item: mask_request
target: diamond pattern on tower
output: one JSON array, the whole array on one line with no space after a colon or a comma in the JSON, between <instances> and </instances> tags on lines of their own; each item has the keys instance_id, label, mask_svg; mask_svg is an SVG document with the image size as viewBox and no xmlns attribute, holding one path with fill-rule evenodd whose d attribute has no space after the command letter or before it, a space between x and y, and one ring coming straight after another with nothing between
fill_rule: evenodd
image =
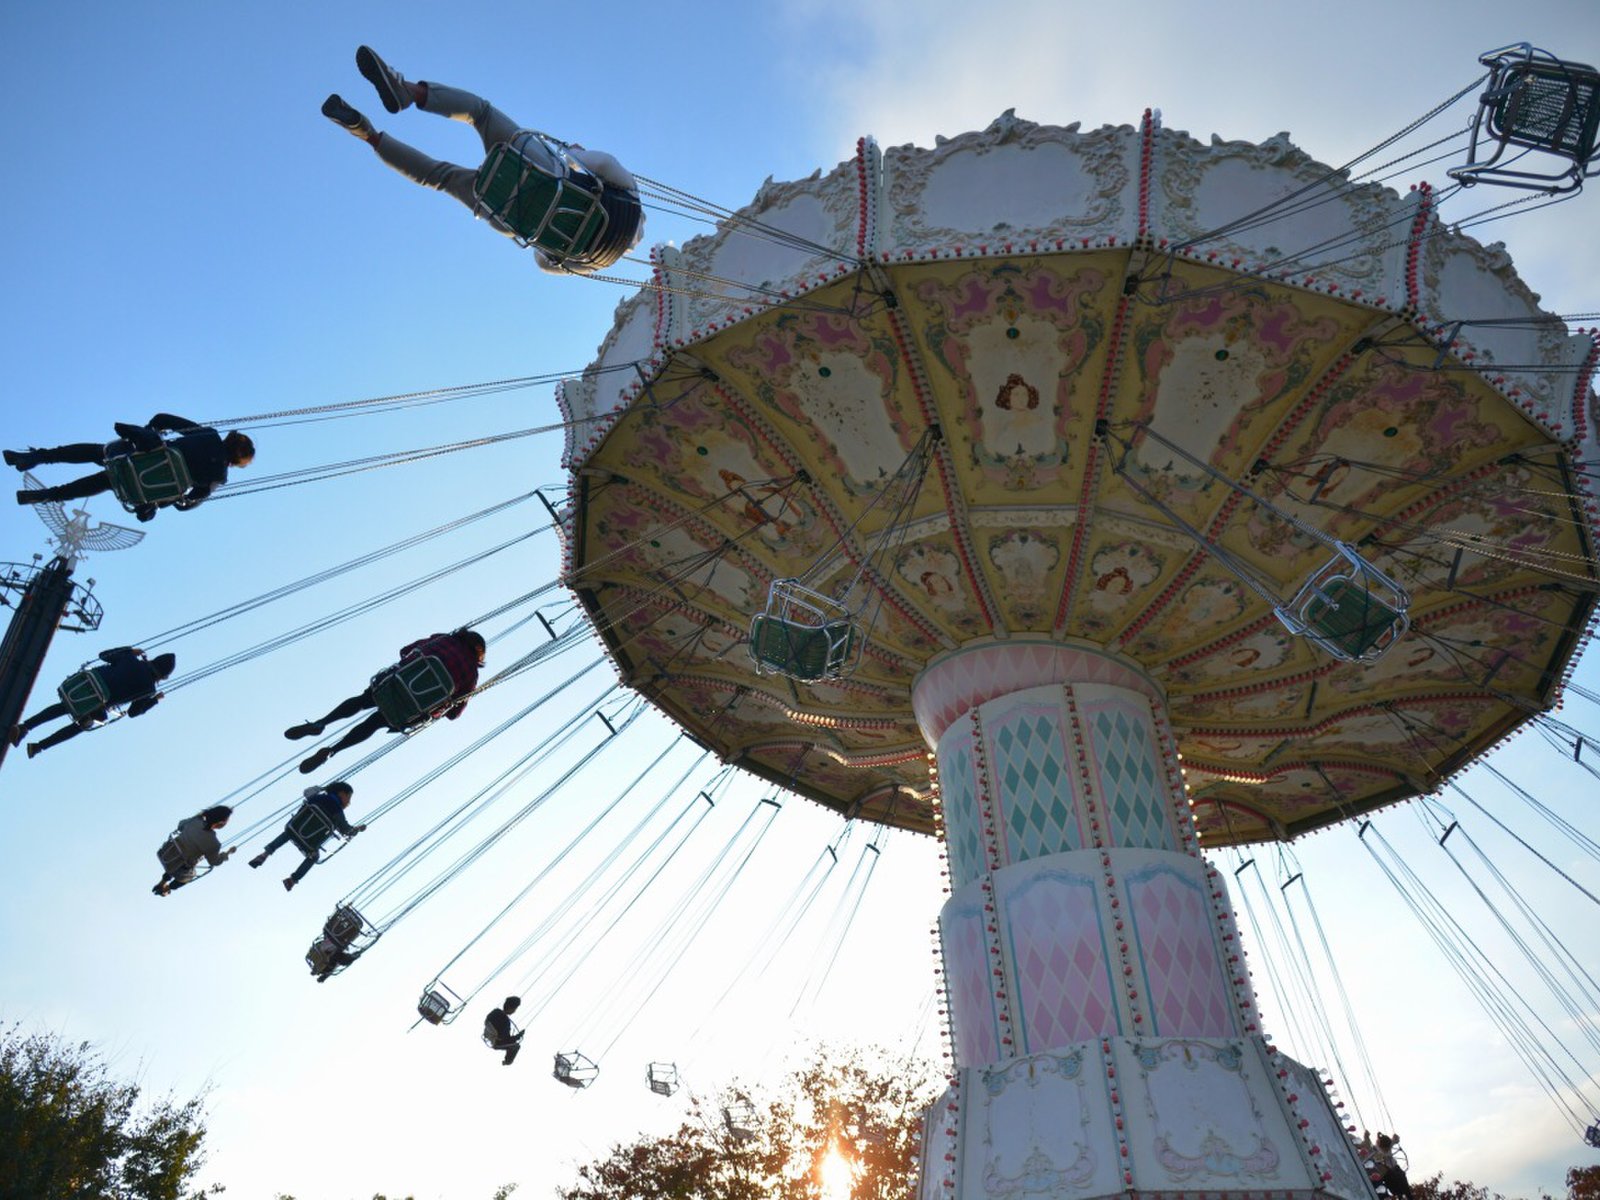
<instances>
[{"instance_id":1,"label":"diamond pattern on tower","mask_svg":"<svg viewBox=\"0 0 1600 1200\"><path fill-rule=\"evenodd\" d=\"M947 849L953 884L957 888L977 878L987 867L981 836L975 759L972 752L970 728L956 740L947 738L945 746L941 747L939 778L946 832Z\"/></svg>"},{"instance_id":2,"label":"diamond pattern on tower","mask_svg":"<svg viewBox=\"0 0 1600 1200\"><path fill-rule=\"evenodd\" d=\"M1170 868L1156 866L1125 876L1136 944L1142 957L1155 1034L1164 1037L1224 1037L1237 1036L1212 932L1212 916L1206 902L1203 885Z\"/></svg>"},{"instance_id":3,"label":"diamond pattern on tower","mask_svg":"<svg viewBox=\"0 0 1600 1200\"><path fill-rule=\"evenodd\" d=\"M1084 848L1077 817L1072 777L1067 768L1066 743L1058 705L1021 704L986 721L985 731L991 751L991 768L997 791L998 815L1004 830L1006 861L1012 864L1049 854Z\"/></svg>"},{"instance_id":4,"label":"diamond pattern on tower","mask_svg":"<svg viewBox=\"0 0 1600 1200\"><path fill-rule=\"evenodd\" d=\"M957 1065L981 1065L1000 1059L994 992L998 980L992 973L981 913L974 910L946 912L941 921L943 958L950 994Z\"/></svg>"},{"instance_id":5,"label":"diamond pattern on tower","mask_svg":"<svg viewBox=\"0 0 1600 1200\"><path fill-rule=\"evenodd\" d=\"M1082 713L1092 729L1092 747L1098 774L1098 792L1109 818L1113 843L1122 847L1177 850L1169 820L1158 745L1151 731L1148 716L1124 704L1109 704L1088 709Z\"/></svg>"},{"instance_id":6,"label":"diamond pattern on tower","mask_svg":"<svg viewBox=\"0 0 1600 1200\"><path fill-rule=\"evenodd\" d=\"M1033 876L1001 900L1023 1023L1020 1053L1038 1052L1121 1031L1113 1002L1107 950L1100 924L1093 878L1078 873L1052 870Z\"/></svg>"}]
</instances>

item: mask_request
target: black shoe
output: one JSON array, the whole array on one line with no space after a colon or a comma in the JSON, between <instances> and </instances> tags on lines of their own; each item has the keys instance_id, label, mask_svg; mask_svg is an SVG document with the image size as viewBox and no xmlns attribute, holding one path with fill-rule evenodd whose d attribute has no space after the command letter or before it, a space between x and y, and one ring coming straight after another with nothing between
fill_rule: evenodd
<instances>
[{"instance_id":1,"label":"black shoe","mask_svg":"<svg viewBox=\"0 0 1600 1200\"><path fill-rule=\"evenodd\" d=\"M375 133L374 128L366 117L347 103L338 94L330 94L321 106L322 114L356 136L369 140Z\"/></svg>"},{"instance_id":2,"label":"black shoe","mask_svg":"<svg viewBox=\"0 0 1600 1200\"><path fill-rule=\"evenodd\" d=\"M316 751L299 764L299 772L303 774L309 774L324 765L332 755L332 751L328 748L323 748Z\"/></svg>"},{"instance_id":3,"label":"black shoe","mask_svg":"<svg viewBox=\"0 0 1600 1200\"><path fill-rule=\"evenodd\" d=\"M27 756L30 760L42 751L42 746L38 743L28 743L26 750Z\"/></svg>"},{"instance_id":4,"label":"black shoe","mask_svg":"<svg viewBox=\"0 0 1600 1200\"><path fill-rule=\"evenodd\" d=\"M268 855L263 851L248 861L248 865L253 869L259 868L266 862Z\"/></svg>"},{"instance_id":5,"label":"black shoe","mask_svg":"<svg viewBox=\"0 0 1600 1200\"><path fill-rule=\"evenodd\" d=\"M13 727L8 736L8 739L12 747L20 746L23 740L26 735L26 731L20 723Z\"/></svg>"},{"instance_id":6,"label":"black shoe","mask_svg":"<svg viewBox=\"0 0 1600 1200\"><path fill-rule=\"evenodd\" d=\"M46 498L43 491L37 490L23 489L16 492L16 500L19 505L31 505L44 502Z\"/></svg>"},{"instance_id":7,"label":"black shoe","mask_svg":"<svg viewBox=\"0 0 1600 1200\"><path fill-rule=\"evenodd\" d=\"M167 897L170 893L170 885L164 881L154 886L151 890L153 894L159 897Z\"/></svg>"},{"instance_id":8,"label":"black shoe","mask_svg":"<svg viewBox=\"0 0 1600 1200\"><path fill-rule=\"evenodd\" d=\"M6 465L25 471L33 469L38 464L35 451L19 452L6 450L0 453Z\"/></svg>"},{"instance_id":9,"label":"black shoe","mask_svg":"<svg viewBox=\"0 0 1600 1200\"><path fill-rule=\"evenodd\" d=\"M302 723L285 730L284 735L287 739L296 740L323 734L325 726L322 722L311 721Z\"/></svg>"},{"instance_id":10,"label":"black shoe","mask_svg":"<svg viewBox=\"0 0 1600 1200\"><path fill-rule=\"evenodd\" d=\"M292 877L287 877L282 881L285 891L292 891L297 881Z\"/></svg>"},{"instance_id":11,"label":"black shoe","mask_svg":"<svg viewBox=\"0 0 1600 1200\"><path fill-rule=\"evenodd\" d=\"M374 87L386 110L390 113L396 113L413 104L414 99L412 93L403 76L389 66L370 48L363 45L356 51L356 64L360 72Z\"/></svg>"}]
</instances>

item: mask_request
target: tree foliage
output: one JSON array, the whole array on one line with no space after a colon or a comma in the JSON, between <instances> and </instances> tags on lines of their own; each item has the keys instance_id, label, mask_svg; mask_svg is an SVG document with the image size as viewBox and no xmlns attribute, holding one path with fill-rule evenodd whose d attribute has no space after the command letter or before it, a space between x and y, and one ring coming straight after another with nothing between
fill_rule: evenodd
<instances>
[{"instance_id":1,"label":"tree foliage","mask_svg":"<svg viewBox=\"0 0 1600 1200\"><path fill-rule=\"evenodd\" d=\"M53 1200L83 1197L108 1200L178 1200L203 1161L204 1117L203 1096L180 1103L170 1096L142 1104L140 1084L114 1079L89 1043L70 1045L48 1034L25 1034L14 1026L0 1030L0 1200Z\"/></svg>"},{"instance_id":2,"label":"tree foliage","mask_svg":"<svg viewBox=\"0 0 1600 1200\"><path fill-rule=\"evenodd\" d=\"M1567 1173L1565 1181L1568 1191L1568 1200L1600 1200L1600 1164L1591 1166L1570 1168Z\"/></svg>"},{"instance_id":3,"label":"tree foliage","mask_svg":"<svg viewBox=\"0 0 1600 1200\"><path fill-rule=\"evenodd\" d=\"M851 1200L901 1200L913 1190L921 1112L936 1094L931 1065L894 1062L877 1053L820 1050L770 1094L737 1085L717 1098L691 1098L688 1119L671 1136L646 1136L629 1145L617 1145L603 1158L579 1167L577 1183L556 1189L562 1200L813 1200L818 1193L818 1167L832 1148L854 1163L857 1173L850 1189ZM752 1116L746 1119L738 1111L748 1102Z\"/></svg>"}]
</instances>

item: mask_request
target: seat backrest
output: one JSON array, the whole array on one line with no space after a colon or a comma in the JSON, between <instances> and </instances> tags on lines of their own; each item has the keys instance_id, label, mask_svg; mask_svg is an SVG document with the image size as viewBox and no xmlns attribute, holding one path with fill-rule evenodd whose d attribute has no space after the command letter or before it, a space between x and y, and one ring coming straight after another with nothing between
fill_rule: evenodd
<instances>
[{"instance_id":1,"label":"seat backrest","mask_svg":"<svg viewBox=\"0 0 1600 1200\"><path fill-rule=\"evenodd\" d=\"M174 831L158 849L157 856L164 872L171 875L179 875L189 870L193 866L178 834Z\"/></svg>"},{"instance_id":2,"label":"seat backrest","mask_svg":"<svg viewBox=\"0 0 1600 1200\"><path fill-rule=\"evenodd\" d=\"M64 680L58 688L60 699L66 704L73 719L80 722L102 716L108 705L110 693L98 669L91 667L75 673Z\"/></svg>"},{"instance_id":3,"label":"seat backrest","mask_svg":"<svg viewBox=\"0 0 1600 1200\"><path fill-rule=\"evenodd\" d=\"M454 682L442 660L433 655L423 655L406 661L379 674L372 682L372 692L380 714L392 729L402 729L419 722L450 701L454 695Z\"/></svg>"},{"instance_id":4,"label":"seat backrest","mask_svg":"<svg viewBox=\"0 0 1600 1200\"><path fill-rule=\"evenodd\" d=\"M164 445L153 450L107 456L106 469L115 496L129 510L146 504L160 506L169 504L180 498L192 488L192 478L182 455L170 446Z\"/></svg>"},{"instance_id":5,"label":"seat backrest","mask_svg":"<svg viewBox=\"0 0 1600 1200\"><path fill-rule=\"evenodd\" d=\"M330 821L320 809L308 803L302 805L286 824L286 830L298 849L308 856L315 856L322 845L335 831Z\"/></svg>"},{"instance_id":6,"label":"seat backrest","mask_svg":"<svg viewBox=\"0 0 1600 1200\"><path fill-rule=\"evenodd\" d=\"M536 161L518 148L530 135L520 133L514 143L499 143L489 152L474 181L474 193L478 200L477 211L504 226L521 245L536 247L559 259L581 258L595 246L609 223L609 215L601 200L602 186L591 175L571 171L562 157L551 152L546 161Z\"/></svg>"}]
</instances>

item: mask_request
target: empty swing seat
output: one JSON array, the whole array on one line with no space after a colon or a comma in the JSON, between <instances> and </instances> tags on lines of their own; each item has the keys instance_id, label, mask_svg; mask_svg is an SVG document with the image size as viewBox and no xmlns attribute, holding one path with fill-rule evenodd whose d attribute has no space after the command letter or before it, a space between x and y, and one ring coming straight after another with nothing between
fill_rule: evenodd
<instances>
[{"instance_id":1,"label":"empty swing seat","mask_svg":"<svg viewBox=\"0 0 1600 1200\"><path fill-rule=\"evenodd\" d=\"M503 226L520 246L536 248L569 269L580 272L597 270L615 264L632 245L643 215L638 196L607 186L588 172L576 168L559 148L530 131L521 131L511 142L499 143L489 152L475 179L476 211Z\"/></svg>"},{"instance_id":2,"label":"empty swing seat","mask_svg":"<svg viewBox=\"0 0 1600 1200\"><path fill-rule=\"evenodd\" d=\"M110 694L98 669L91 667L75 673L62 682L58 688L58 696L67 707L74 721L80 724L103 719L109 704Z\"/></svg>"},{"instance_id":3,"label":"empty swing seat","mask_svg":"<svg viewBox=\"0 0 1600 1200\"><path fill-rule=\"evenodd\" d=\"M840 677L854 668L862 648L862 639L850 612L833 599L803 586L795 579L782 579L772 582L765 611L753 617L748 642L750 656L761 674L775 673L806 682Z\"/></svg>"},{"instance_id":4,"label":"empty swing seat","mask_svg":"<svg viewBox=\"0 0 1600 1200\"><path fill-rule=\"evenodd\" d=\"M132 512L144 505L160 506L172 503L187 493L193 487L192 478L182 455L168 445L155 449L127 454L108 454L105 465L113 493L127 511Z\"/></svg>"},{"instance_id":5,"label":"empty swing seat","mask_svg":"<svg viewBox=\"0 0 1600 1200\"><path fill-rule=\"evenodd\" d=\"M442 1026L448 1024L453 1006L443 993L428 989L416 1003L416 1013L431 1026Z\"/></svg>"},{"instance_id":6,"label":"empty swing seat","mask_svg":"<svg viewBox=\"0 0 1600 1200\"><path fill-rule=\"evenodd\" d=\"M647 1070L647 1083L651 1093L670 1098L679 1088L679 1079L677 1069L674 1063L650 1063Z\"/></svg>"},{"instance_id":7,"label":"empty swing seat","mask_svg":"<svg viewBox=\"0 0 1600 1200\"><path fill-rule=\"evenodd\" d=\"M1600 73L1589 65L1561 60L1524 43L1487 53L1478 61L1490 69L1490 77L1472 126L1468 163L1447 173L1466 185L1482 181L1544 191L1573 191L1600 166L1596 145L1600 127ZM1527 151L1549 154L1568 164L1556 169L1538 170L1523 161ZM1477 162L1480 139L1494 147L1485 160ZM1522 151L1501 165L1501 157L1512 148Z\"/></svg>"},{"instance_id":8,"label":"empty swing seat","mask_svg":"<svg viewBox=\"0 0 1600 1200\"><path fill-rule=\"evenodd\" d=\"M752 1102L745 1096L736 1096L722 1111L724 1124L730 1136L737 1142L751 1141L755 1136L756 1114Z\"/></svg>"},{"instance_id":9,"label":"empty swing seat","mask_svg":"<svg viewBox=\"0 0 1600 1200\"><path fill-rule=\"evenodd\" d=\"M391 729L401 730L421 722L453 699L455 684L442 660L433 655L423 655L405 661L374 676L371 682L371 691L379 712Z\"/></svg>"},{"instance_id":10,"label":"empty swing seat","mask_svg":"<svg viewBox=\"0 0 1600 1200\"><path fill-rule=\"evenodd\" d=\"M574 1089L583 1089L592 1084L599 1072L598 1065L579 1051L557 1052L554 1058L553 1076L559 1082Z\"/></svg>"},{"instance_id":11,"label":"empty swing seat","mask_svg":"<svg viewBox=\"0 0 1600 1200\"><path fill-rule=\"evenodd\" d=\"M1378 660L1409 628L1408 595L1393 580L1360 557L1351 547L1339 542L1339 555L1312 576L1289 604L1276 610L1279 617L1290 630L1312 641L1333 656L1346 661L1369 663Z\"/></svg>"}]
</instances>

